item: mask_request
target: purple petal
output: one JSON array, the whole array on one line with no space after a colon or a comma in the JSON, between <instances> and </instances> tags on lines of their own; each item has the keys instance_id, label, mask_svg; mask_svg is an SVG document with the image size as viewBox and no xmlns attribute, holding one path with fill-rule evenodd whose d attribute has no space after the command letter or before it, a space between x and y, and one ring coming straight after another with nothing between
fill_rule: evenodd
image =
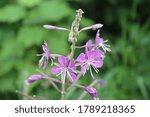
<instances>
[{"instance_id":1,"label":"purple petal","mask_svg":"<svg viewBox=\"0 0 150 117\"><path fill-rule=\"evenodd\" d=\"M96 44L98 45L102 45L104 42L102 38L98 37L97 39L96 37Z\"/></svg>"},{"instance_id":2,"label":"purple petal","mask_svg":"<svg viewBox=\"0 0 150 117\"><path fill-rule=\"evenodd\" d=\"M98 94L97 95L97 90L94 88L89 86L85 88L85 92L86 91L90 94L92 98L96 98Z\"/></svg>"},{"instance_id":3,"label":"purple petal","mask_svg":"<svg viewBox=\"0 0 150 117\"><path fill-rule=\"evenodd\" d=\"M70 76L69 78L70 82L74 83L77 79L76 75L72 73L70 73L71 78Z\"/></svg>"},{"instance_id":4,"label":"purple petal","mask_svg":"<svg viewBox=\"0 0 150 117\"><path fill-rule=\"evenodd\" d=\"M45 56L49 57L48 56L50 55L48 45L46 41L44 41L44 45L42 45L43 50L45 54Z\"/></svg>"},{"instance_id":5,"label":"purple petal","mask_svg":"<svg viewBox=\"0 0 150 117\"><path fill-rule=\"evenodd\" d=\"M95 58L93 59L98 58L102 58L103 55L104 57L104 52L103 52L100 50L91 50L93 51L89 51L87 54L87 56L91 59L92 59Z\"/></svg>"},{"instance_id":6,"label":"purple petal","mask_svg":"<svg viewBox=\"0 0 150 117\"><path fill-rule=\"evenodd\" d=\"M100 38L99 30L98 29L96 36L96 44L99 45L103 44L104 42L102 38Z\"/></svg>"},{"instance_id":7,"label":"purple petal","mask_svg":"<svg viewBox=\"0 0 150 117\"><path fill-rule=\"evenodd\" d=\"M85 54L83 53L82 53L77 57L77 61L80 62L84 62L85 58Z\"/></svg>"},{"instance_id":8,"label":"purple petal","mask_svg":"<svg viewBox=\"0 0 150 117\"><path fill-rule=\"evenodd\" d=\"M47 69L46 68L48 64L48 58L45 58L44 63L43 69Z\"/></svg>"},{"instance_id":9,"label":"purple petal","mask_svg":"<svg viewBox=\"0 0 150 117\"><path fill-rule=\"evenodd\" d=\"M100 35L100 32L99 34L100 30L97 30L96 37L97 39Z\"/></svg>"},{"instance_id":10,"label":"purple petal","mask_svg":"<svg viewBox=\"0 0 150 117\"><path fill-rule=\"evenodd\" d=\"M62 71L61 70L57 68L59 67L52 67L51 72L54 74L58 74Z\"/></svg>"},{"instance_id":11,"label":"purple petal","mask_svg":"<svg viewBox=\"0 0 150 117\"><path fill-rule=\"evenodd\" d=\"M60 64L60 65L65 67L67 64L67 58L63 56L59 56L58 59L58 60Z\"/></svg>"},{"instance_id":12,"label":"purple petal","mask_svg":"<svg viewBox=\"0 0 150 117\"><path fill-rule=\"evenodd\" d=\"M82 74L85 75L86 71L86 67L84 66L82 66L81 69Z\"/></svg>"},{"instance_id":13,"label":"purple petal","mask_svg":"<svg viewBox=\"0 0 150 117\"><path fill-rule=\"evenodd\" d=\"M86 44L86 48L85 49L87 53L89 51L92 50L93 46L93 44L92 40L89 40Z\"/></svg>"},{"instance_id":14,"label":"purple petal","mask_svg":"<svg viewBox=\"0 0 150 117\"><path fill-rule=\"evenodd\" d=\"M37 80L41 80L42 79L42 75L34 75L30 76L27 80L27 83L32 83L36 81Z\"/></svg>"},{"instance_id":15,"label":"purple petal","mask_svg":"<svg viewBox=\"0 0 150 117\"><path fill-rule=\"evenodd\" d=\"M86 43L86 46L90 46L94 43L93 42L92 40L88 40Z\"/></svg>"},{"instance_id":16,"label":"purple petal","mask_svg":"<svg viewBox=\"0 0 150 117\"><path fill-rule=\"evenodd\" d=\"M67 66L70 68L75 70L76 69L75 62L74 61L70 61L69 65Z\"/></svg>"},{"instance_id":17,"label":"purple petal","mask_svg":"<svg viewBox=\"0 0 150 117\"><path fill-rule=\"evenodd\" d=\"M89 51L87 54L88 58L91 59L96 58L97 54L98 55L97 51L93 50L94 51Z\"/></svg>"},{"instance_id":18,"label":"purple petal","mask_svg":"<svg viewBox=\"0 0 150 117\"><path fill-rule=\"evenodd\" d=\"M93 65L97 68L99 68L103 66L103 62L100 58L98 61L93 61Z\"/></svg>"}]
</instances>

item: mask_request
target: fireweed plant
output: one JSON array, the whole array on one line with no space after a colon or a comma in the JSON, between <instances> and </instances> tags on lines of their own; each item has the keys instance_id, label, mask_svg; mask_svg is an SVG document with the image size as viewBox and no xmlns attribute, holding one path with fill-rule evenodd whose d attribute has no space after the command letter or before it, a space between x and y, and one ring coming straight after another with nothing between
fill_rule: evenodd
<instances>
[{"instance_id":1,"label":"fireweed plant","mask_svg":"<svg viewBox=\"0 0 150 117\"><path fill-rule=\"evenodd\" d=\"M79 26L82 16L84 12L80 9L76 11L77 13L70 30L65 28L55 26L51 25L44 25L44 29L45 28L49 30L59 30L68 31L69 33L68 40L71 44L71 51L67 56L56 54L51 53L49 50L48 44L45 40L43 45L42 46L43 52L44 53L37 55L42 57L39 61L39 68L46 69L49 64L48 63L52 66L51 73L60 78L54 78L50 76L46 75L46 74L39 70L36 70L40 73L31 76L25 81L29 84L30 84L38 80L46 79L50 81L50 82L56 89L58 91L61 93L61 98L62 100L66 99L67 92L73 87L76 87L81 89L85 91L90 95L92 99L97 99L98 95L97 91L93 86L97 84L103 85L103 81L99 79L95 79L95 78L92 71L94 70L97 74L99 72L99 68L103 67L105 57L105 53L111 51L110 46L106 44L107 40L104 41L103 38L100 37L99 30L103 25L99 23L100 24L97 24L80 29L79 30ZM77 39L79 35L82 31L88 30L90 29L97 30L94 43L92 40L88 40L85 45L81 46L76 46ZM88 72L90 72L92 80L94 81L89 86L85 86L78 84L77 83L78 80ZM80 53L77 58L74 58L74 55L75 49L81 49L79 48L84 48L84 52ZM84 93L77 99L82 99L83 96L84 98L85 93L84 91ZM59 90L58 84L61 84L61 88Z\"/></svg>"}]
</instances>

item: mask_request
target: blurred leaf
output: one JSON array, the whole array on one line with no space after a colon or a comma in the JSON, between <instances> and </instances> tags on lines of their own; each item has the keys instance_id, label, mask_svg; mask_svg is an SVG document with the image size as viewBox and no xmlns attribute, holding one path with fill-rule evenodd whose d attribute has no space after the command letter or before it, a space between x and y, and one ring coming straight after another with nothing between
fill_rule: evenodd
<instances>
[{"instance_id":1,"label":"blurred leaf","mask_svg":"<svg viewBox=\"0 0 150 117\"><path fill-rule=\"evenodd\" d=\"M44 29L41 28L43 27L34 27L36 26L29 27L25 26L21 28L18 33L17 38L18 43L22 45L22 46L27 48L28 47L35 45L39 45L44 39L45 35Z\"/></svg>"},{"instance_id":2,"label":"blurred leaf","mask_svg":"<svg viewBox=\"0 0 150 117\"><path fill-rule=\"evenodd\" d=\"M0 16L0 22L7 22L11 23L16 22L22 19L26 16L26 9L23 7L19 5L8 5L0 9L0 14L1 18Z\"/></svg>"},{"instance_id":3,"label":"blurred leaf","mask_svg":"<svg viewBox=\"0 0 150 117\"><path fill-rule=\"evenodd\" d=\"M62 1L55 0L55 1L53 0L51 1L46 1L42 2L39 6L32 10L29 14L30 15L26 17L25 22L26 23L41 22L51 21L51 22L55 21L59 21L60 19L64 19L63 18L68 16L69 14L70 16L70 9L67 4L68 3L66 3Z\"/></svg>"},{"instance_id":4,"label":"blurred leaf","mask_svg":"<svg viewBox=\"0 0 150 117\"><path fill-rule=\"evenodd\" d=\"M14 39L10 39L4 42L6 43L3 43L1 52L2 51L0 54L1 56L1 59L5 59L6 60L12 58L16 58L22 56L23 54L22 48L18 49L20 46L18 46L18 45Z\"/></svg>"},{"instance_id":5,"label":"blurred leaf","mask_svg":"<svg viewBox=\"0 0 150 117\"><path fill-rule=\"evenodd\" d=\"M16 42L12 39L5 41L2 46L2 49L0 55L1 56L0 60L0 64L3 65L3 69L0 70L0 75L4 74L10 71L20 58L23 54L23 52L22 48L19 47ZM18 49L19 48L21 49Z\"/></svg>"},{"instance_id":6,"label":"blurred leaf","mask_svg":"<svg viewBox=\"0 0 150 117\"><path fill-rule=\"evenodd\" d=\"M7 78L0 78L1 83L0 88L0 92L6 92L10 91L15 93L15 92L16 88L15 90L16 86L16 83L15 82L17 78L13 75L11 74L9 74Z\"/></svg>"},{"instance_id":7,"label":"blurred leaf","mask_svg":"<svg viewBox=\"0 0 150 117\"><path fill-rule=\"evenodd\" d=\"M18 3L24 6L31 7L32 7L39 4L39 2L40 4L42 0L17 0Z\"/></svg>"},{"instance_id":8,"label":"blurred leaf","mask_svg":"<svg viewBox=\"0 0 150 117\"><path fill-rule=\"evenodd\" d=\"M56 53L64 55L66 55L70 52L69 47L68 36L68 32L58 31L51 31L50 29L48 36L47 34L47 39L51 54L52 53Z\"/></svg>"},{"instance_id":9,"label":"blurred leaf","mask_svg":"<svg viewBox=\"0 0 150 117\"><path fill-rule=\"evenodd\" d=\"M141 77L140 76L137 80L137 83L141 91L142 95L144 99L150 99L148 97L148 93L145 86L144 81L145 80Z\"/></svg>"}]
</instances>

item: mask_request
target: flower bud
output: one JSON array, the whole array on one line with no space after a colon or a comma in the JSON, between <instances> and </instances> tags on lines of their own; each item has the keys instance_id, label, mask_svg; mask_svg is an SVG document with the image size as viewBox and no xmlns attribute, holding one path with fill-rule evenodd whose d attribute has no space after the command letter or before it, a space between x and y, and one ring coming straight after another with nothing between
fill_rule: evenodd
<instances>
[{"instance_id":1,"label":"flower bud","mask_svg":"<svg viewBox=\"0 0 150 117\"><path fill-rule=\"evenodd\" d=\"M31 83L35 82L37 80L41 80L42 79L42 75L33 75L29 77L26 81L26 82L30 84Z\"/></svg>"},{"instance_id":2,"label":"flower bud","mask_svg":"<svg viewBox=\"0 0 150 117\"><path fill-rule=\"evenodd\" d=\"M93 30L94 29L98 29L102 27L104 25L102 24L96 24L91 26Z\"/></svg>"},{"instance_id":3,"label":"flower bud","mask_svg":"<svg viewBox=\"0 0 150 117\"><path fill-rule=\"evenodd\" d=\"M50 30L61 30L70 31L68 29L61 27L59 27L51 25L44 25L43 27Z\"/></svg>"},{"instance_id":4,"label":"flower bud","mask_svg":"<svg viewBox=\"0 0 150 117\"><path fill-rule=\"evenodd\" d=\"M97 95L97 90L94 88L89 86L85 88L85 92L86 90L90 95L92 98L96 98L98 94Z\"/></svg>"},{"instance_id":5,"label":"flower bud","mask_svg":"<svg viewBox=\"0 0 150 117\"><path fill-rule=\"evenodd\" d=\"M100 28L104 25L102 24L98 23L100 24L95 24L81 29L79 32L91 29L95 30Z\"/></svg>"},{"instance_id":6,"label":"flower bud","mask_svg":"<svg viewBox=\"0 0 150 117\"><path fill-rule=\"evenodd\" d=\"M104 80L99 79L101 80L99 80L99 85L102 86L104 86Z\"/></svg>"}]
</instances>

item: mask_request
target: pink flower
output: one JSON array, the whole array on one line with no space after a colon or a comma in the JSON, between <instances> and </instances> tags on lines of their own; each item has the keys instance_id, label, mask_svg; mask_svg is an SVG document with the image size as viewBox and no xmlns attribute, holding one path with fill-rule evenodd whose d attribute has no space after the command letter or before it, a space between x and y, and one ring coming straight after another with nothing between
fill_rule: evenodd
<instances>
[{"instance_id":1,"label":"pink flower","mask_svg":"<svg viewBox=\"0 0 150 117\"><path fill-rule=\"evenodd\" d=\"M95 41L97 43L93 44L93 42L94 41L90 40L86 43L86 51L95 50L100 49L98 48L102 48L106 54L106 51L111 51L110 48L110 46L105 43L109 40L105 40L104 42L103 38L100 37L99 30L98 30L96 34Z\"/></svg>"},{"instance_id":2,"label":"pink flower","mask_svg":"<svg viewBox=\"0 0 150 117\"><path fill-rule=\"evenodd\" d=\"M103 52L110 51L111 51L110 48L110 46L106 44L105 43L109 40L105 40L104 42L103 38L100 37L99 31L98 29L96 36L96 42L97 48L103 47L101 48L105 51Z\"/></svg>"},{"instance_id":3,"label":"pink flower","mask_svg":"<svg viewBox=\"0 0 150 117\"><path fill-rule=\"evenodd\" d=\"M103 52L99 50L92 50L94 51L89 51L84 54L85 53L81 53L77 58L77 62L79 62L75 65L77 66L81 66L81 71L83 75L86 73L86 70L90 70L91 75L93 79L94 79L94 78L91 67L97 72L100 70L96 69L102 67L103 63L103 60L101 59L103 55Z\"/></svg>"},{"instance_id":4,"label":"pink flower","mask_svg":"<svg viewBox=\"0 0 150 117\"><path fill-rule=\"evenodd\" d=\"M97 91L95 88L89 86L85 88L85 92L86 90L90 95L92 98L96 98L98 96Z\"/></svg>"},{"instance_id":5,"label":"pink flower","mask_svg":"<svg viewBox=\"0 0 150 117\"><path fill-rule=\"evenodd\" d=\"M37 80L41 80L43 78L42 75L33 75L29 77L26 81L28 83L32 83L36 81Z\"/></svg>"},{"instance_id":6,"label":"pink flower","mask_svg":"<svg viewBox=\"0 0 150 117\"><path fill-rule=\"evenodd\" d=\"M54 58L60 55L54 54L50 54L47 42L45 41L44 40L44 45L42 45L43 51L45 53L38 55L41 56L42 55L41 59L39 61L39 68L41 68L43 64L43 69L45 69L47 67L49 59L52 63L53 65L53 59L56 59Z\"/></svg>"},{"instance_id":7,"label":"pink flower","mask_svg":"<svg viewBox=\"0 0 150 117\"><path fill-rule=\"evenodd\" d=\"M76 68L75 64L73 60L71 61L69 57L59 56L58 59L58 63L55 64L56 66L52 68L52 73L54 74L61 75L61 79L63 84L65 81L65 77L66 79L67 75L70 81L71 82L75 82L76 81L76 77L75 72L76 74Z\"/></svg>"}]
</instances>

